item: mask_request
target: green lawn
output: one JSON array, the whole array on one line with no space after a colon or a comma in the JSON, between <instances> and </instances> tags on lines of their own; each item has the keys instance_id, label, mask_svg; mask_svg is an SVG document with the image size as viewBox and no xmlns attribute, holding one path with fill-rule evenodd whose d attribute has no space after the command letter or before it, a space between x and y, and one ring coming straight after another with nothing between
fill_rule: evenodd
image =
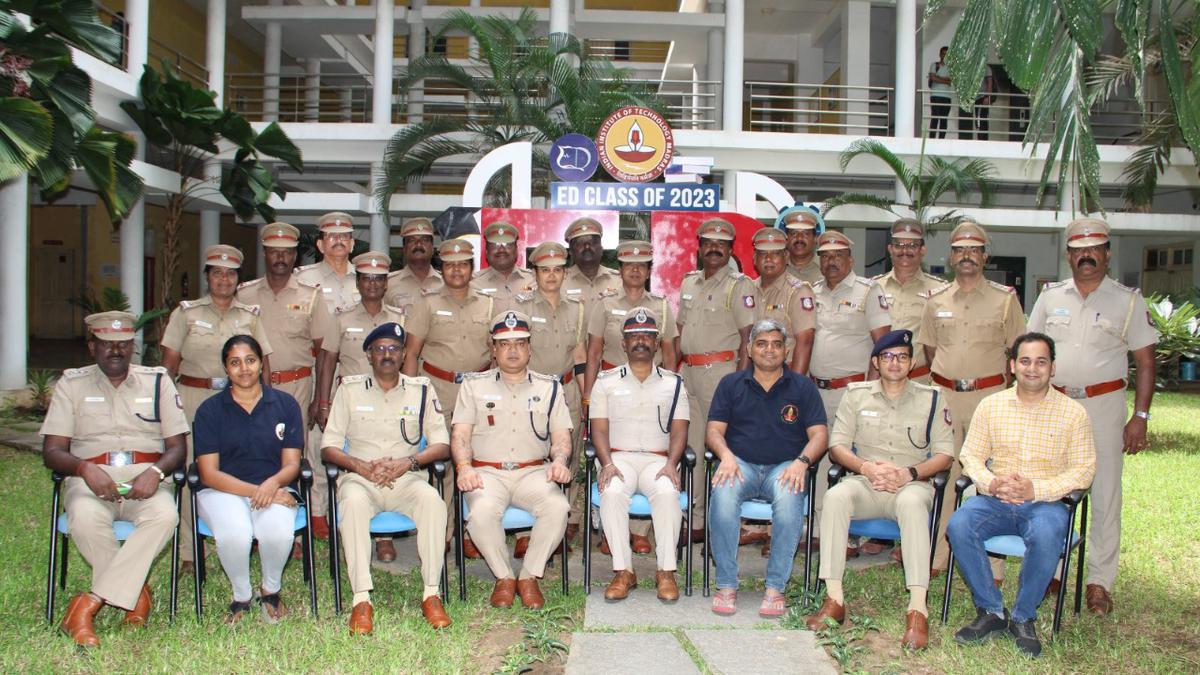
<instances>
[{"instance_id":1,"label":"green lawn","mask_svg":"<svg viewBox=\"0 0 1200 675\"><path fill-rule=\"evenodd\" d=\"M295 615L279 626L266 626L255 617L232 629L220 622L230 591L214 554L210 556L205 618L197 623L191 608L191 576L182 577L179 615L174 626L167 625L167 560L161 560L152 574L157 608L147 631L129 632L119 628L120 612L106 608L98 625L103 646L85 654L44 622L43 611L50 483L38 457L0 447L0 508L9 522L0 534L0 609L0 672L244 672L369 671L427 673L514 671L534 661L535 672L561 671L560 644L581 621L583 596L577 589L566 599L556 592L557 578L545 582L549 612L493 611L486 602L489 585L475 580L469 604L448 604L455 626L436 635L425 626L419 610L420 585L415 574L397 576L376 572L376 635L354 640L346 632L345 617L333 616L325 543L317 547L321 619L305 617L306 589L298 565L289 565L284 584L285 598ZM1009 640L966 649L953 644L952 633L973 616L969 594L961 584L956 587L948 628L933 622L930 648L921 654L907 654L898 647L906 598L898 565L848 574L845 581L851 616L868 617L877 628L848 644L847 669L880 672L1022 673L1079 673L1200 672L1200 490L1194 484L1200 472L1200 396L1160 394L1155 400L1151 450L1126 461L1123 550L1114 617L1066 616L1061 636L1047 645L1043 659L1030 662L1018 656ZM88 568L72 547L68 591L59 596L57 619L71 594L88 586ZM1011 563L1006 598L1014 593L1018 562ZM1051 605L1043 605L1041 634L1048 637ZM930 604L940 607L941 587L931 590Z\"/></svg>"}]
</instances>

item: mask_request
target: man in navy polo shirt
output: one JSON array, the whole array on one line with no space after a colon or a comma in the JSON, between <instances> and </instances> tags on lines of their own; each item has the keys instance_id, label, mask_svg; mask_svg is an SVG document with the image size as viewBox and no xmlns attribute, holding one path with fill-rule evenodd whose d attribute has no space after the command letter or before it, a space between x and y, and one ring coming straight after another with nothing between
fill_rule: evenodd
<instances>
[{"instance_id":1,"label":"man in navy polo shirt","mask_svg":"<svg viewBox=\"0 0 1200 675\"><path fill-rule=\"evenodd\" d=\"M824 407L813 382L783 367L790 339L787 328L775 319L762 319L753 325L748 342L752 368L725 375L715 391L707 422L706 443L721 462L714 473L709 518L712 551L716 566L717 591L712 608L718 615L735 613L738 578L737 556L741 503L758 497L772 503L773 545L769 558L766 577L766 592L758 614L764 617L777 617L786 613L784 590L791 575L794 557L804 523L806 471L820 461L826 449L828 435Z\"/></svg>"}]
</instances>

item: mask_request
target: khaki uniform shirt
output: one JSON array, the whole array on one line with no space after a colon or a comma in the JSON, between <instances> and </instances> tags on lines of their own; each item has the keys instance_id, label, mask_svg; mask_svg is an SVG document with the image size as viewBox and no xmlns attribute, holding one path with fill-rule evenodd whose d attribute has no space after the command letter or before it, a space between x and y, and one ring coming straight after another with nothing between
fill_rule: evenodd
<instances>
[{"instance_id":1,"label":"khaki uniform shirt","mask_svg":"<svg viewBox=\"0 0 1200 675\"><path fill-rule=\"evenodd\" d=\"M679 375L656 366L644 382L639 380L627 365L600 372L591 394L590 419L609 419L609 441L611 447L624 451L669 451L671 425L673 420L690 420L688 397ZM677 395L674 414L671 414L672 402Z\"/></svg>"},{"instance_id":2,"label":"khaki uniform shirt","mask_svg":"<svg viewBox=\"0 0 1200 675\"><path fill-rule=\"evenodd\" d=\"M819 266L818 257L814 254L807 264L801 267L797 267L789 263L787 269L787 274L814 285L819 281L823 279Z\"/></svg>"},{"instance_id":3,"label":"khaki uniform shirt","mask_svg":"<svg viewBox=\"0 0 1200 675\"><path fill-rule=\"evenodd\" d=\"M561 385L551 376L528 371L525 380L511 386L504 382L499 368L485 372L466 375L459 390L452 423L473 425L471 444L474 459L491 462L524 462L547 458L550 447L550 434L555 431L569 431L573 428Z\"/></svg>"},{"instance_id":4,"label":"khaki uniform shirt","mask_svg":"<svg viewBox=\"0 0 1200 675\"><path fill-rule=\"evenodd\" d=\"M619 273L602 265L598 269L594 279L589 279L575 266L568 267L565 273L561 291L564 296L582 301L585 307L585 316L590 317L593 308L599 300L622 289L622 283Z\"/></svg>"},{"instance_id":5,"label":"khaki uniform shirt","mask_svg":"<svg viewBox=\"0 0 1200 675\"><path fill-rule=\"evenodd\" d=\"M131 365L127 378L116 388L96 364L80 368L66 369L56 384L47 413L39 434L70 437L70 453L81 459L88 459L108 452L133 451L156 453L163 451L163 439L190 432L175 386L165 368ZM144 467L120 479L125 480L140 474ZM121 467L102 466L111 475ZM158 420L154 420L156 399L158 403Z\"/></svg>"},{"instance_id":6,"label":"khaki uniform shirt","mask_svg":"<svg viewBox=\"0 0 1200 675\"><path fill-rule=\"evenodd\" d=\"M501 311L498 301L473 289L469 290L466 300L460 301L449 294L448 290L444 287L436 291L425 292L406 318L405 327L412 335L423 340L421 359L443 370L459 372L473 371L488 365L491 359L490 344L491 319Z\"/></svg>"},{"instance_id":7,"label":"khaki uniform shirt","mask_svg":"<svg viewBox=\"0 0 1200 675\"><path fill-rule=\"evenodd\" d=\"M883 392L881 381L850 383L837 409L829 444L852 448L860 459L867 461L886 461L901 467L916 466L936 453L955 456L954 440L947 399L933 386L907 381L905 389L898 398L892 399Z\"/></svg>"},{"instance_id":8,"label":"khaki uniform shirt","mask_svg":"<svg viewBox=\"0 0 1200 675\"><path fill-rule=\"evenodd\" d=\"M331 314L337 310L347 308L359 302L360 296L356 284L356 273L354 267L348 263L348 272L343 276L339 276L326 261L297 268L294 273L300 280L311 286L318 286Z\"/></svg>"},{"instance_id":9,"label":"khaki uniform shirt","mask_svg":"<svg viewBox=\"0 0 1200 675\"><path fill-rule=\"evenodd\" d=\"M742 340L739 330L754 324L756 304L756 288L749 278L725 266L710 278L705 279L703 270L688 272L681 285L678 322L682 356L725 351L738 351Z\"/></svg>"},{"instance_id":10,"label":"khaki uniform shirt","mask_svg":"<svg viewBox=\"0 0 1200 675\"><path fill-rule=\"evenodd\" d=\"M277 293L273 292L264 277L242 284L238 291L237 299L245 304L259 306L264 329L273 348L271 366L273 370L282 371L312 366L314 362L312 348L315 341L331 342L334 338L335 322L320 296L320 289L301 281L294 275L288 278L286 286Z\"/></svg>"},{"instance_id":11,"label":"khaki uniform shirt","mask_svg":"<svg viewBox=\"0 0 1200 675\"><path fill-rule=\"evenodd\" d=\"M398 385L386 392L377 386L370 375L362 374L344 378L334 397L322 440L322 447L342 448L348 439L350 454L368 461L386 457L406 457L418 453L422 434L429 445L449 442L449 434L437 394L427 378L401 376ZM422 410L422 393L426 399Z\"/></svg>"},{"instance_id":12,"label":"khaki uniform shirt","mask_svg":"<svg viewBox=\"0 0 1200 675\"><path fill-rule=\"evenodd\" d=\"M871 331L891 324L890 312L882 290L878 283L850 272L833 290L829 289L823 277L814 287L817 317L810 369L813 376L824 379L834 379L867 372L874 343L870 335Z\"/></svg>"},{"instance_id":13,"label":"khaki uniform shirt","mask_svg":"<svg viewBox=\"0 0 1200 675\"><path fill-rule=\"evenodd\" d=\"M246 305L234 299L230 308L222 312L213 305L211 297L207 295L196 300L180 302L178 307L172 312L160 341L161 346L180 352L182 359L178 373L191 377L206 378L219 378L227 376L220 357L222 346L231 336L244 334L254 337L261 345L264 355L272 354L272 346L266 334L260 315L260 308L256 305Z\"/></svg>"},{"instance_id":14,"label":"khaki uniform shirt","mask_svg":"<svg viewBox=\"0 0 1200 675\"><path fill-rule=\"evenodd\" d=\"M1124 286L1106 277L1095 291L1083 299L1072 279L1049 285L1037 299L1029 319L1029 331L1045 332L1057 345L1056 371L1053 383L1060 386L1081 387L1125 378L1128 373L1128 352L1156 344L1158 338L1145 300L1139 290Z\"/></svg>"},{"instance_id":15,"label":"khaki uniform shirt","mask_svg":"<svg viewBox=\"0 0 1200 675\"><path fill-rule=\"evenodd\" d=\"M489 267L476 272L471 283L471 287L496 299L496 312L498 313L511 307L515 295L531 291L536 283L535 275L529 270L515 266L510 275L506 278L493 267Z\"/></svg>"},{"instance_id":16,"label":"khaki uniform shirt","mask_svg":"<svg viewBox=\"0 0 1200 675\"><path fill-rule=\"evenodd\" d=\"M624 364L627 359L622 346L624 324L629 310L643 305L659 313L660 338L664 341L674 340L678 332L669 302L661 295L647 292L636 302L629 299L622 287L612 295L604 297L597 302L589 315L587 331L589 336L602 337L604 344L602 361L615 365ZM656 360L661 362L661 352Z\"/></svg>"},{"instance_id":17,"label":"khaki uniform shirt","mask_svg":"<svg viewBox=\"0 0 1200 675\"><path fill-rule=\"evenodd\" d=\"M372 317L360 303L347 309L339 311L336 317L337 338L326 341L323 349L338 354L338 372L343 376L366 375L372 372L362 345L367 335L376 327L385 323L394 322L403 325L406 317L398 308L383 305L380 312Z\"/></svg>"},{"instance_id":18,"label":"khaki uniform shirt","mask_svg":"<svg viewBox=\"0 0 1200 675\"><path fill-rule=\"evenodd\" d=\"M943 279L920 271L906 283L901 283L895 276L895 270L873 278L879 283L885 295L892 320L891 327L894 331L902 329L912 331L914 336L918 333L924 308L930 294L948 283ZM913 370L927 365L923 350L920 345L914 343Z\"/></svg>"},{"instance_id":19,"label":"khaki uniform shirt","mask_svg":"<svg viewBox=\"0 0 1200 675\"><path fill-rule=\"evenodd\" d=\"M786 273L774 283L764 288L762 277L753 282L757 290L757 305L756 320L768 318L774 319L788 327L794 337L798 333L813 329L816 321L814 294L810 284Z\"/></svg>"},{"instance_id":20,"label":"khaki uniform shirt","mask_svg":"<svg viewBox=\"0 0 1200 675\"><path fill-rule=\"evenodd\" d=\"M1013 288L984 279L972 292L965 291L955 282L931 293L922 316L921 328L914 342L936 348L932 369L936 373L949 379L965 379L985 377L1006 373L1007 349L1018 336L1025 332L1025 319Z\"/></svg>"},{"instance_id":21,"label":"khaki uniform shirt","mask_svg":"<svg viewBox=\"0 0 1200 675\"><path fill-rule=\"evenodd\" d=\"M412 305L418 300L424 291L432 291L441 288L444 284L441 274L432 268L424 280L418 280L409 267L392 272L388 275L387 290L384 300L388 304L400 309L404 314L408 314Z\"/></svg>"},{"instance_id":22,"label":"khaki uniform shirt","mask_svg":"<svg viewBox=\"0 0 1200 675\"><path fill-rule=\"evenodd\" d=\"M528 367L533 371L562 377L567 371L573 371L575 363L575 350L584 341L584 307L582 302L562 296L556 308L537 290L515 296L513 308L530 316L530 333L531 357Z\"/></svg>"}]
</instances>

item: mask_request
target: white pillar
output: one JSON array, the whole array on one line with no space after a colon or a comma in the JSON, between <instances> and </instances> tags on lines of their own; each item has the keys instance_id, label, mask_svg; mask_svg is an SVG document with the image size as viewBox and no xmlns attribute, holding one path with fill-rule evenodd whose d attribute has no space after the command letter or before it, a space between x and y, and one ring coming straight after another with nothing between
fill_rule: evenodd
<instances>
[{"instance_id":1,"label":"white pillar","mask_svg":"<svg viewBox=\"0 0 1200 675\"><path fill-rule=\"evenodd\" d=\"M265 252L261 237L256 237L256 268L255 266L256 277L261 277L265 276L266 265L265 260Z\"/></svg>"},{"instance_id":2,"label":"white pillar","mask_svg":"<svg viewBox=\"0 0 1200 675\"><path fill-rule=\"evenodd\" d=\"M341 122L352 122L353 108L353 89L348 87L340 91L340 112Z\"/></svg>"},{"instance_id":3,"label":"white pillar","mask_svg":"<svg viewBox=\"0 0 1200 675\"><path fill-rule=\"evenodd\" d=\"M305 102L305 120L311 122L320 122L321 72L321 63L319 59L311 58L306 61Z\"/></svg>"},{"instance_id":4,"label":"white pillar","mask_svg":"<svg viewBox=\"0 0 1200 675\"><path fill-rule=\"evenodd\" d=\"M425 4L425 0L412 0L411 9L408 13L409 21L409 35L407 44L409 64L424 55L426 48L426 31L422 11ZM407 123L412 124L420 123L423 119L424 81L417 81L408 89L407 112Z\"/></svg>"},{"instance_id":5,"label":"white pillar","mask_svg":"<svg viewBox=\"0 0 1200 675\"><path fill-rule=\"evenodd\" d=\"M870 84L870 17L871 5L869 0L848 0L842 11L841 24L841 42L842 84L848 87L861 87L843 89L843 97L855 100L846 104L845 129L842 133L865 135L869 133L868 124L869 118L865 114L869 109L867 102L870 93L864 87Z\"/></svg>"},{"instance_id":6,"label":"white pillar","mask_svg":"<svg viewBox=\"0 0 1200 675\"><path fill-rule=\"evenodd\" d=\"M724 60L723 83L723 122L722 126L723 130L741 131L743 127L742 113L743 97L744 45L744 0L725 0Z\"/></svg>"},{"instance_id":7,"label":"white pillar","mask_svg":"<svg viewBox=\"0 0 1200 675\"><path fill-rule=\"evenodd\" d=\"M125 21L128 33L126 64L127 71L136 79L141 77L148 58L149 28L149 0L128 0L125 4Z\"/></svg>"},{"instance_id":8,"label":"white pillar","mask_svg":"<svg viewBox=\"0 0 1200 675\"><path fill-rule=\"evenodd\" d=\"M282 26L277 22L269 22L266 26L264 45L263 117L263 121L277 121L279 114L279 96L282 42ZM282 0L270 0L269 5L278 6L282 4Z\"/></svg>"},{"instance_id":9,"label":"white pillar","mask_svg":"<svg viewBox=\"0 0 1200 675\"><path fill-rule=\"evenodd\" d=\"M569 28L570 6L569 0L550 0L550 4L549 33L569 33Z\"/></svg>"},{"instance_id":10,"label":"white pillar","mask_svg":"<svg viewBox=\"0 0 1200 675\"><path fill-rule=\"evenodd\" d=\"M713 108L710 114L713 121L712 129L721 129L723 117L722 112L723 100L717 95L718 83L722 82L724 75L723 31L717 29L708 30L707 37L708 45L706 70L705 77L708 82L707 87L711 87L710 96L705 98L705 104ZM716 11L712 8L714 3L710 3L710 12Z\"/></svg>"},{"instance_id":11,"label":"white pillar","mask_svg":"<svg viewBox=\"0 0 1200 675\"><path fill-rule=\"evenodd\" d=\"M145 311L144 302L145 280L144 276L145 240L145 217L144 198L139 198L122 221L119 232L119 246L120 256L119 269L121 290L127 296L131 313L138 315ZM143 135L136 133L135 138L137 145L136 155L137 160L144 160L144 151L145 140ZM141 340L140 332L136 339Z\"/></svg>"},{"instance_id":12,"label":"white pillar","mask_svg":"<svg viewBox=\"0 0 1200 675\"><path fill-rule=\"evenodd\" d=\"M23 390L27 383L28 317L29 204L27 175L23 174L0 185L0 240L6 250L12 253L0 268L0 311L5 318L5 328L0 333L0 390Z\"/></svg>"},{"instance_id":13,"label":"white pillar","mask_svg":"<svg viewBox=\"0 0 1200 675\"><path fill-rule=\"evenodd\" d=\"M386 224L383 212L371 212L369 226L369 240L371 250L386 252L389 250L390 238L390 229ZM371 186L377 185L383 176L383 165L379 162L374 162L370 164ZM370 203L374 206L376 200L372 199Z\"/></svg>"},{"instance_id":14,"label":"white pillar","mask_svg":"<svg viewBox=\"0 0 1200 675\"><path fill-rule=\"evenodd\" d=\"M918 70L916 60L917 13L916 0L896 0L895 61L894 93L891 106L894 122L894 136L900 138L912 138L915 134L915 104Z\"/></svg>"},{"instance_id":15,"label":"white pillar","mask_svg":"<svg viewBox=\"0 0 1200 675\"><path fill-rule=\"evenodd\" d=\"M207 247L220 243L220 212L214 209L205 209L200 212L200 228L197 255L199 262L199 267L202 271L205 264L204 252ZM204 166L206 179L212 182L212 189L216 190L219 185L221 168L218 160L209 160ZM203 289L203 285L195 287L199 290Z\"/></svg>"},{"instance_id":16,"label":"white pillar","mask_svg":"<svg viewBox=\"0 0 1200 675\"><path fill-rule=\"evenodd\" d=\"M394 28L393 24L394 10L394 0L375 0L374 59L374 81L372 111L372 122L376 124L392 124L392 94L393 48Z\"/></svg>"}]
</instances>

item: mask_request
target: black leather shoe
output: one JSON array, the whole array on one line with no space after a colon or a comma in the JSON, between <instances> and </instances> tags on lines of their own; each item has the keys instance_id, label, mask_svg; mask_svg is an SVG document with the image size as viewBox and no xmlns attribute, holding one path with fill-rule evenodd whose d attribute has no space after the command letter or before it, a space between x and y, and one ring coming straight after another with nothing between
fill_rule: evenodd
<instances>
[{"instance_id":1,"label":"black leather shoe","mask_svg":"<svg viewBox=\"0 0 1200 675\"><path fill-rule=\"evenodd\" d=\"M1023 654L1031 658L1038 658L1042 650L1041 644L1036 631L1036 621L1032 620L1021 622L1010 620L1008 630L1014 639L1017 649Z\"/></svg>"},{"instance_id":2,"label":"black leather shoe","mask_svg":"<svg viewBox=\"0 0 1200 675\"><path fill-rule=\"evenodd\" d=\"M977 616L975 620L955 633L955 641L961 644L972 644L989 640L999 636L1008 629L1009 617L1006 609L1003 617L991 613L977 608Z\"/></svg>"}]
</instances>

